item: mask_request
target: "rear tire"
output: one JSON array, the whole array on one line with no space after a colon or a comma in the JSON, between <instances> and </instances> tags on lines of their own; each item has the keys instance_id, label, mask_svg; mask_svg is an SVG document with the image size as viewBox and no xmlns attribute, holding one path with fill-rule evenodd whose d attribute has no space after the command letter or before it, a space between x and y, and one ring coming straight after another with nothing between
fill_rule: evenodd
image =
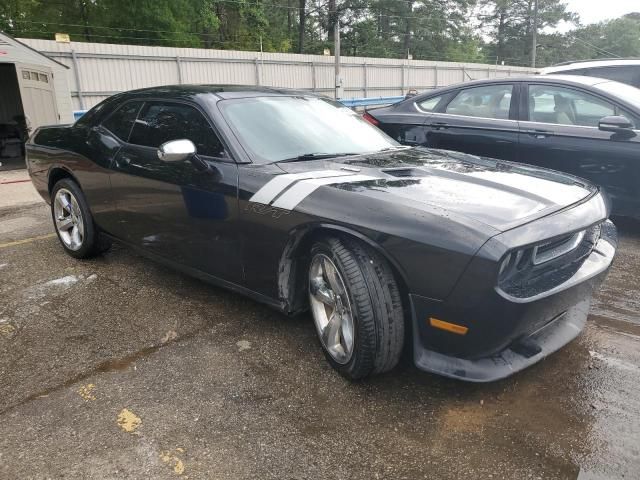
<instances>
[{"instance_id":1,"label":"rear tire","mask_svg":"<svg viewBox=\"0 0 640 480\"><path fill-rule=\"evenodd\" d=\"M110 240L100 234L95 225L85 197L77 183L67 177L55 183L51 193L51 213L55 229L60 242L66 253L75 258L91 258L109 249L111 245Z\"/></svg>"},{"instance_id":2,"label":"rear tire","mask_svg":"<svg viewBox=\"0 0 640 480\"><path fill-rule=\"evenodd\" d=\"M311 310L320 342L326 357L333 368L350 380L358 380L370 375L388 371L395 367L401 356L404 340L404 315L400 293L393 273L387 261L373 249L359 241L348 238L329 237L318 241L312 246L309 270L309 297Z\"/></svg>"}]
</instances>

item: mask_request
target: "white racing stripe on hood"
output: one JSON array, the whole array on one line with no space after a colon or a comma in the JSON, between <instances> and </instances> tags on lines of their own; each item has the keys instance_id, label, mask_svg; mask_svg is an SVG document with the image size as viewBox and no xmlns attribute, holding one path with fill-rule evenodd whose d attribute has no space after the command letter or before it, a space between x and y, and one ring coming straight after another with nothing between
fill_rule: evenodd
<instances>
[{"instance_id":1,"label":"white racing stripe on hood","mask_svg":"<svg viewBox=\"0 0 640 480\"><path fill-rule=\"evenodd\" d=\"M268 182L253 195L249 201L268 205L271 202L281 193L292 184L300 180L331 177L343 177L349 174L343 171L331 170L324 170L322 171L315 171L300 173L279 175Z\"/></svg>"},{"instance_id":2,"label":"white racing stripe on hood","mask_svg":"<svg viewBox=\"0 0 640 480\"><path fill-rule=\"evenodd\" d=\"M300 181L283 193L272 205L274 207L289 210L293 210L297 205L318 188L324 185L361 182L371 180L375 180L378 178L365 175L345 175L338 177L310 179Z\"/></svg>"}]
</instances>

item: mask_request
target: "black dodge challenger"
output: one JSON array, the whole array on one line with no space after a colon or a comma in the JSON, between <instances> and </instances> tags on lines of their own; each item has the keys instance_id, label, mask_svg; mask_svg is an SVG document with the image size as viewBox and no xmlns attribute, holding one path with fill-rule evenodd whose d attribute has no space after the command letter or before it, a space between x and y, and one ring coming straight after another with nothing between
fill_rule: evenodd
<instances>
[{"instance_id":1,"label":"black dodge challenger","mask_svg":"<svg viewBox=\"0 0 640 480\"><path fill-rule=\"evenodd\" d=\"M239 86L170 86L127 92L104 100L73 125L39 128L26 147L28 168L35 187L51 206L54 225L64 250L76 258L86 258L104 251L114 239L199 278L246 294L289 314L311 310L321 345L330 364L347 378L356 379L393 369L405 348L410 350L418 368L459 379L479 382L499 379L533 364L577 337L585 324L592 294L606 275L617 246L615 226L608 220L610 205L604 192L579 178L549 170L452 152L402 146L340 104L305 92Z\"/></svg>"}]
</instances>

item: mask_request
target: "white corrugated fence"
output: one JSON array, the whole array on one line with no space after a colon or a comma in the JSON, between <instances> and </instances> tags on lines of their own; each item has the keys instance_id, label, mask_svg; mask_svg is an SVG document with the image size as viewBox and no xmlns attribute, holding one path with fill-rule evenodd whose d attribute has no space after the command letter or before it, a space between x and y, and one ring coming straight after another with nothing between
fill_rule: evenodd
<instances>
[{"instance_id":1,"label":"white corrugated fence","mask_svg":"<svg viewBox=\"0 0 640 480\"><path fill-rule=\"evenodd\" d=\"M168 84L236 84L272 86L304 89L334 96L334 59L330 56L201 49L73 42L60 44L51 40L19 39L31 47L70 67L69 80L75 110L90 108L108 96L126 90ZM511 76L533 72L529 68L484 64L353 57L342 56L342 73L344 98L379 97L403 95L412 88L422 91L469 80Z\"/></svg>"}]
</instances>

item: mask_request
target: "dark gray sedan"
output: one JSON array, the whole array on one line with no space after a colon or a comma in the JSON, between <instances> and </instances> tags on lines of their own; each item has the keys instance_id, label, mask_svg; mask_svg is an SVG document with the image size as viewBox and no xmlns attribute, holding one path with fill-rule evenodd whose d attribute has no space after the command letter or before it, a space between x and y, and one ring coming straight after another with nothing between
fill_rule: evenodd
<instances>
[{"instance_id":1,"label":"dark gray sedan","mask_svg":"<svg viewBox=\"0 0 640 480\"><path fill-rule=\"evenodd\" d=\"M613 214L640 217L640 89L624 84L604 79L578 76L528 76L513 78L477 81L439 89L410 98L392 106L368 111L364 116L401 143L453 150L484 156L527 163L572 173L604 187L613 200Z\"/></svg>"}]
</instances>

